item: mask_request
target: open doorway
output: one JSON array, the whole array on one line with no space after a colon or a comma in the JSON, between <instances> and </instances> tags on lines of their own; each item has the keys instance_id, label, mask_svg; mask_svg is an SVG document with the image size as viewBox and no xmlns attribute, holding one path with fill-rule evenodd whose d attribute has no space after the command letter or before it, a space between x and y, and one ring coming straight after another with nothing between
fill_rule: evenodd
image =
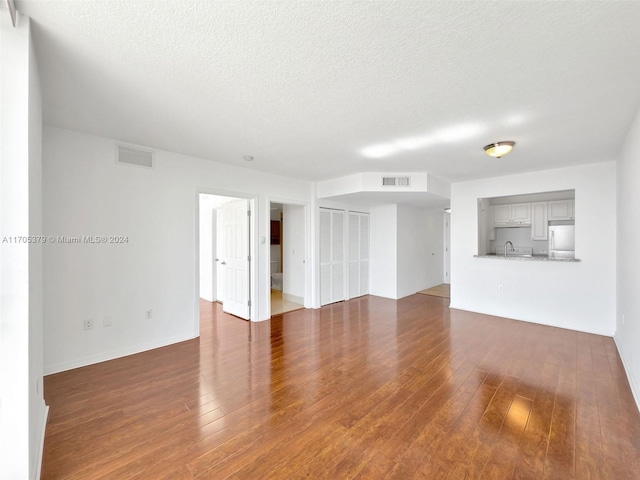
<instances>
[{"instance_id":1,"label":"open doorway","mask_svg":"<svg viewBox=\"0 0 640 480\"><path fill-rule=\"evenodd\" d=\"M444 236L443 240L444 244L444 263L443 268L444 272L444 284L449 284L449 286L451 282L450 267L450 225L451 207L444 208L443 221L443 228Z\"/></svg>"},{"instance_id":2,"label":"open doorway","mask_svg":"<svg viewBox=\"0 0 640 480\"><path fill-rule=\"evenodd\" d=\"M251 214L251 203L249 199L204 193L198 194L199 219L198 231L199 247L199 298L208 302L219 302L224 312L246 320L251 320Z\"/></svg>"},{"instance_id":3,"label":"open doorway","mask_svg":"<svg viewBox=\"0 0 640 480\"><path fill-rule=\"evenodd\" d=\"M271 316L276 315L300 309L305 307L306 281L306 241L305 234L306 230L305 207L301 205L296 205L274 202L270 202L270 256Z\"/></svg>"}]
</instances>

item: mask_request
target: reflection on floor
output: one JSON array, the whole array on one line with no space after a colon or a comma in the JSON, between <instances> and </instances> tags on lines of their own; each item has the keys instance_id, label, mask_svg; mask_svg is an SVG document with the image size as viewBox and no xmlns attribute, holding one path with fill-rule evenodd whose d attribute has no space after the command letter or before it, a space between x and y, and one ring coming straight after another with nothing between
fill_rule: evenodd
<instances>
[{"instance_id":1,"label":"reflection on floor","mask_svg":"<svg viewBox=\"0 0 640 480\"><path fill-rule=\"evenodd\" d=\"M250 479L289 480L293 478L326 479L487 479L638 480L640 469L640 416L613 338L447 308L447 299L424 295L411 295L398 301L369 295L315 309L303 309L260 322L246 322L223 312L220 304L200 301L200 338L43 377L45 399L50 408L43 453L42 480L77 479Z\"/></svg>"},{"instance_id":2,"label":"reflection on floor","mask_svg":"<svg viewBox=\"0 0 640 480\"><path fill-rule=\"evenodd\" d=\"M272 316L304 308L304 306L300 304L283 299L282 294L284 293L280 290L271 289L271 314Z\"/></svg>"}]
</instances>

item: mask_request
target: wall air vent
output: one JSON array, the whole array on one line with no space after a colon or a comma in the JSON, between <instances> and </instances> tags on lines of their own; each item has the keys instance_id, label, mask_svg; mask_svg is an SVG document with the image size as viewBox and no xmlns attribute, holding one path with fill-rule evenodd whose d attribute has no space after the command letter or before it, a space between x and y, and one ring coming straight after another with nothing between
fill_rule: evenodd
<instances>
[{"instance_id":1,"label":"wall air vent","mask_svg":"<svg viewBox=\"0 0 640 480\"><path fill-rule=\"evenodd\" d=\"M140 167L151 168L153 167L153 153L148 151L138 149L120 145L117 146L117 163L131 165Z\"/></svg>"},{"instance_id":2,"label":"wall air vent","mask_svg":"<svg viewBox=\"0 0 640 480\"><path fill-rule=\"evenodd\" d=\"M400 177L382 177L382 186L385 187L391 186L400 187L410 187L410 177L406 176L402 176Z\"/></svg>"}]
</instances>

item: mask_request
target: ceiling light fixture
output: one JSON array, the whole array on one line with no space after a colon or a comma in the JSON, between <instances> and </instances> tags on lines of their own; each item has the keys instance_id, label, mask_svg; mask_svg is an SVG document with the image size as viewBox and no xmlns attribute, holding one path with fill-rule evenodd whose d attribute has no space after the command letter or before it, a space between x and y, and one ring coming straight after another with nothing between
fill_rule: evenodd
<instances>
[{"instance_id":1,"label":"ceiling light fixture","mask_svg":"<svg viewBox=\"0 0 640 480\"><path fill-rule=\"evenodd\" d=\"M254 160L254 156L252 155L244 155L243 158L245 161L252 161Z\"/></svg>"},{"instance_id":2,"label":"ceiling light fixture","mask_svg":"<svg viewBox=\"0 0 640 480\"><path fill-rule=\"evenodd\" d=\"M511 152L514 146L515 146L515 142L511 141L502 141L486 145L484 149L488 156L499 158Z\"/></svg>"}]
</instances>

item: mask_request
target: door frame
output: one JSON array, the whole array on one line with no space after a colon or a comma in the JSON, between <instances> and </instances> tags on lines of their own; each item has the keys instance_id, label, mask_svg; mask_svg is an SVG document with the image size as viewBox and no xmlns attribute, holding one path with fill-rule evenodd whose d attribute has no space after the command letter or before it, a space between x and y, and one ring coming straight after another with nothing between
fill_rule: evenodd
<instances>
[{"instance_id":1,"label":"door frame","mask_svg":"<svg viewBox=\"0 0 640 480\"><path fill-rule=\"evenodd\" d=\"M250 313L250 321L257 321L259 317L258 276L258 243L256 240L256 232L258 232L258 208L257 195L244 192L240 192L208 187L197 186L195 190L195 215L194 219L195 227L195 275L194 282L195 290L194 313L194 329L195 337L200 336L200 298L199 293L200 271L200 227L199 223L200 211L200 194L206 194L220 196L232 197L240 199L247 199L249 204L249 210L251 213L249 224L249 242L250 246L249 250L251 258L249 273L250 277L249 282L249 297L251 302Z\"/></svg>"},{"instance_id":2,"label":"door frame","mask_svg":"<svg viewBox=\"0 0 640 480\"><path fill-rule=\"evenodd\" d=\"M281 197L266 197L266 213L263 215L265 224L264 232L270 232L270 208L272 203L286 205L299 206L304 208L304 243L305 247L304 256L305 266L304 273L305 282L304 295L304 308L312 308L311 263L311 227L310 206L310 202L299 201L288 199ZM268 267L265 273L266 281L265 285L270 285L271 277L270 269L271 255L270 248L266 248L266 264ZM267 310L271 316L271 295L266 295L267 303Z\"/></svg>"},{"instance_id":3,"label":"door frame","mask_svg":"<svg viewBox=\"0 0 640 480\"><path fill-rule=\"evenodd\" d=\"M451 248L451 241L450 243L451 235L451 213L447 213L446 210L443 214L443 284L451 284L451 268L450 264L451 254L450 250Z\"/></svg>"}]
</instances>

